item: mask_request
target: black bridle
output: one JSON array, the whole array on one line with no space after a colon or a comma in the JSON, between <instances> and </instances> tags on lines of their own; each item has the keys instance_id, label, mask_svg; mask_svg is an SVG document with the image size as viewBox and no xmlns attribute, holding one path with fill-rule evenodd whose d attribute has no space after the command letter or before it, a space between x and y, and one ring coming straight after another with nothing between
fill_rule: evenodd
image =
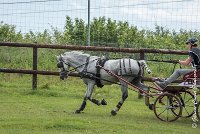
<instances>
[{"instance_id":1,"label":"black bridle","mask_svg":"<svg viewBox=\"0 0 200 134\"><path fill-rule=\"evenodd\" d=\"M68 73L71 73L76 71L76 69L81 68L79 67L85 66L83 70L84 72L86 68L87 68L88 64L94 61L100 59L98 58L91 61L89 61L90 57L91 56L87 57L86 62L85 63L80 65L76 67L74 67L70 70L65 70L64 65L64 64L68 66L69 68L70 66L70 64L64 61L62 57L60 57L59 62L58 64L57 62L57 67L60 68L64 69L62 70Z\"/></svg>"}]
</instances>

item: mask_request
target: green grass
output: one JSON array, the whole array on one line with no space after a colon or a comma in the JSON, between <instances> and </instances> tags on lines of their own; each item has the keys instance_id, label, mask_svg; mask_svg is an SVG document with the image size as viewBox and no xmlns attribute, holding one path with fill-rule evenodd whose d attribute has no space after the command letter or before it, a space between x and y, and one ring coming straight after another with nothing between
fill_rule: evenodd
<instances>
[{"instance_id":1,"label":"green grass","mask_svg":"<svg viewBox=\"0 0 200 134\"><path fill-rule=\"evenodd\" d=\"M72 78L66 81L59 81L57 77L39 77L38 90L34 91L31 90L31 82L26 83L23 81L28 81L29 77L23 76L18 79L12 77L8 80L1 80L0 85L0 134L46 134L44 133L52 134L59 134L63 133L70 134L110 134L114 133L125 134L165 134L178 134L199 133L200 127L200 122L198 128L195 129L191 127L193 119L189 118L186 119L182 118L170 123L160 121L155 117L154 113L147 108L144 103L144 99L137 99L137 93L129 90L129 97L115 117L111 116L110 112L117 104L121 96L121 92L117 86L106 86L101 89L96 88L92 98L102 99L103 98L108 102L108 106L97 106L88 101L86 108L82 114L75 114L73 113L81 104L85 90L83 83L80 79Z\"/></svg>"}]
</instances>

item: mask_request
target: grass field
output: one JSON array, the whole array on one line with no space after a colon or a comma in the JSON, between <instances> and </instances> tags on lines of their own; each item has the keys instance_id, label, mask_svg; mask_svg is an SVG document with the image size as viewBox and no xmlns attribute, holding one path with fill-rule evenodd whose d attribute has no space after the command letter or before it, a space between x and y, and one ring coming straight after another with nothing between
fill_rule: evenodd
<instances>
[{"instance_id":1,"label":"grass field","mask_svg":"<svg viewBox=\"0 0 200 134\"><path fill-rule=\"evenodd\" d=\"M170 134L186 134L190 133L194 134L198 134L200 130L200 122L198 128L192 128L192 118L182 118L170 123L160 121L155 117L154 113L147 108L144 103L144 99L137 99L137 92L129 91L129 97L120 110L118 114L114 117L110 115L110 112L118 102L121 96L121 92L117 86L106 86L101 89L96 88L92 98L102 99L103 98L108 102L108 106L97 106L88 101L86 108L82 114L75 114L73 113L80 105L83 99L83 96L85 92L85 88L82 81L76 78L70 78L66 81L59 81L57 77L39 77L38 90L34 91L31 90L31 77L21 76L20 77L6 74L0 76L3 78L0 83L0 134L46 134L44 133L52 134L59 134L63 133L68 134L97 134L95 133L104 134Z\"/></svg>"}]
</instances>

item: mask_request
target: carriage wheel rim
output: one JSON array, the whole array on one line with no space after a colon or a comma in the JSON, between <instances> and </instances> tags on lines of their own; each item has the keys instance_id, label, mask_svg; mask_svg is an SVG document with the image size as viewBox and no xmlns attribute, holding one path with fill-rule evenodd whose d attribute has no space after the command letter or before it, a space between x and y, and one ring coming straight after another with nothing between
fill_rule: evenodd
<instances>
[{"instance_id":1,"label":"carriage wheel rim","mask_svg":"<svg viewBox=\"0 0 200 134\"><path fill-rule=\"evenodd\" d=\"M200 100L197 105L196 113L199 120L200 120Z\"/></svg>"},{"instance_id":2,"label":"carriage wheel rim","mask_svg":"<svg viewBox=\"0 0 200 134\"><path fill-rule=\"evenodd\" d=\"M160 95L156 98L156 99L154 103L154 112L157 118L161 120L162 121L171 122L176 120L181 116L182 110L182 106L180 101L175 95L168 93L164 93ZM165 109L163 110L161 111L163 112L159 112L156 110L160 107L157 107L157 103L159 103L160 99L164 99L162 98L167 97L166 102L167 105L163 107ZM178 107L172 106L169 105L169 101L168 98L170 97L175 100L176 100L177 104L178 102ZM172 108L175 112L176 109L178 111L177 114L175 114L172 112ZM160 116L165 112L167 112L166 114L166 118L165 116L163 117ZM169 117L169 114L171 114L173 118L171 120L171 117Z\"/></svg>"},{"instance_id":3,"label":"carriage wheel rim","mask_svg":"<svg viewBox=\"0 0 200 134\"><path fill-rule=\"evenodd\" d=\"M184 102L185 103L181 105L184 106L182 108L182 112L181 117L186 118L191 117L194 113L194 105L192 101L194 98L194 96L191 92L187 91L184 91L180 92L185 94L183 95L182 97L180 93L180 96L177 97L180 98L181 96ZM188 97L190 98L187 98ZM182 104L182 101L181 102Z\"/></svg>"}]
</instances>

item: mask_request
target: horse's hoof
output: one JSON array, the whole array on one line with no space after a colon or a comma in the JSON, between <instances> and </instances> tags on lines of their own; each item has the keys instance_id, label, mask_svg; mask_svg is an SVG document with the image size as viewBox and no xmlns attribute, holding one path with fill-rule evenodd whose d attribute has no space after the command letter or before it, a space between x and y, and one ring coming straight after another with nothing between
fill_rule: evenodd
<instances>
[{"instance_id":1,"label":"horse's hoof","mask_svg":"<svg viewBox=\"0 0 200 134\"><path fill-rule=\"evenodd\" d=\"M107 103L103 98L101 101L102 106L103 105L107 105Z\"/></svg>"},{"instance_id":2,"label":"horse's hoof","mask_svg":"<svg viewBox=\"0 0 200 134\"><path fill-rule=\"evenodd\" d=\"M117 113L116 111L112 110L111 113L111 115L115 116Z\"/></svg>"},{"instance_id":3,"label":"horse's hoof","mask_svg":"<svg viewBox=\"0 0 200 134\"><path fill-rule=\"evenodd\" d=\"M80 114L82 112L80 110L76 110L74 113L76 114Z\"/></svg>"},{"instance_id":4,"label":"horse's hoof","mask_svg":"<svg viewBox=\"0 0 200 134\"><path fill-rule=\"evenodd\" d=\"M154 109L154 105L153 104L149 104L149 109L152 110Z\"/></svg>"},{"instance_id":5,"label":"horse's hoof","mask_svg":"<svg viewBox=\"0 0 200 134\"><path fill-rule=\"evenodd\" d=\"M142 99L143 97L143 93L140 92L138 95L138 99Z\"/></svg>"}]
</instances>

